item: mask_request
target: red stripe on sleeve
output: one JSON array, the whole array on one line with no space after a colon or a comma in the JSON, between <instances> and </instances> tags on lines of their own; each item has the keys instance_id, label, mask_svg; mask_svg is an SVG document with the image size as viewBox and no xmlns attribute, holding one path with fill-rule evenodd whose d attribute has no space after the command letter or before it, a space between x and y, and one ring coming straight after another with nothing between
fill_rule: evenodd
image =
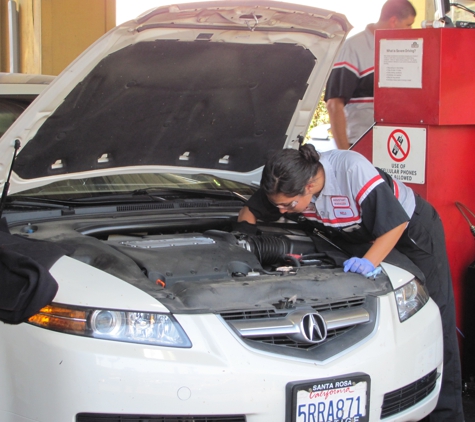
<instances>
[{"instance_id":1,"label":"red stripe on sleeve","mask_svg":"<svg viewBox=\"0 0 475 422\"><path fill-rule=\"evenodd\" d=\"M374 66L367 69L360 72L361 76L366 76L364 75L369 74L373 72L374 72L374 67Z\"/></svg>"},{"instance_id":2,"label":"red stripe on sleeve","mask_svg":"<svg viewBox=\"0 0 475 422\"><path fill-rule=\"evenodd\" d=\"M399 188L396 182L397 181L393 181L394 189L394 194L397 199L399 199Z\"/></svg>"},{"instance_id":3,"label":"red stripe on sleeve","mask_svg":"<svg viewBox=\"0 0 475 422\"><path fill-rule=\"evenodd\" d=\"M349 100L348 103L372 103L375 101L372 99L363 99L353 98Z\"/></svg>"},{"instance_id":4,"label":"red stripe on sleeve","mask_svg":"<svg viewBox=\"0 0 475 422\"><path fill-rule=\"evenodd\" d=\"M358 204L360 203L360 200L361 198L371 187L376 182L381 179L382 180L381 176L379 175L377 175L365 184L361 190L358 193L355 199Z\"/></svg>"},{"instance_id":5,"label":"red stripe on sleeve","mask_svg":"<svg viewBox=\"0 0 475 422\"><path fill-rule=\"evenodd\" d=\"M340 67L347 67L352 70L359 75L360 75L359 69L350 63L346 62L337 62L339 63L335 63L333 67L335 68Z\"/></svg>"}]
</instances>

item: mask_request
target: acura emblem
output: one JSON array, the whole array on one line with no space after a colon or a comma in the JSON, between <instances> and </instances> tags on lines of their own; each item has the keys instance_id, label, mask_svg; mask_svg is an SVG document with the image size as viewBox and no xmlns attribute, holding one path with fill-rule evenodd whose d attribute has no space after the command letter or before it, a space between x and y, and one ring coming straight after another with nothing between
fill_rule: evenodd
<instances>
[{"instance_id":1,"label":"acura emblem","mask_svg":"<svg viewBox=\"0 0 475 422\"><path fill-rule=\"evenodd\" d=\"M318 313L313 313L311 314L307 314L302 318L301 329L302 334L308 342L313 343L317 343L321 342L325 340L327 336L327 327L325 321L322 316Z\"/></svg>"}]
</instances>

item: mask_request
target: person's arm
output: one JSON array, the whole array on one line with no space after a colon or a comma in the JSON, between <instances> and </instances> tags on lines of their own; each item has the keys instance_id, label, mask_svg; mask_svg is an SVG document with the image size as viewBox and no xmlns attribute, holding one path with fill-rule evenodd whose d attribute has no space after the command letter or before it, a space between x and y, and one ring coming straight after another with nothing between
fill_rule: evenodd
<instances>
[{"instance_id":1,"label":"person's arm","mask_svg":"<svg viewBox=\"0 0 475 422\"><path fill-rule=\"evenodd\" d=\"M384 234L376 239L370 248L364 256L367 259L376 267L384 260L389 253L395 246L398 241L406 228L408 223L407 222L398 226Z\"/></svg>"},{"instance_id":2,"label":"person's arm","mask_svg":"<svg viewBox=\"0 0 475 422\"><path fill-rule=\"evenodd\" d=\"M347 127L346 116L344 110L345 105L344 98L338 97L336 98L330 98L326 101L326 105L330 120L331 128L332 133L336 143L338 149L349 149L350 146L347 135Z\"/></svg>"},{"instance_id":3,"label":"person's arm","mask_svg":"<svg viewBox=\"0 0 475 422\"><path fill-rule=\"evenodd\" d=\"M246 221L247 222L254 225L258 222L255 216L246 205L240 210L237 221L240 222Z\"/></svg>"},{"instance_id":4,"label":"person's arm","mask_svg":"<svg viewBox=\"0 0 475 422\"><path fill-rule=\"evenodd\" d=\"M237 223L246 222L250 224L256 225L258 220L267 221L276 221L280 219L282 215L279 209L269 201L263 190L260 187L249 199L245 205L241 209L238 216Z\"/></svg>"},{"instance_id":5,"label":"person's arm","mask_svg":"<svg viewBox=\"0 0 475 422\"><path fill-rule=\"evenodd\" d=\"M351 186L351 191L355 198L364 198L360 204L361 210L362 226L370 233L374 240L370 247L362 258L354 257L344 262L344 271L356 272L366 276L374 271L387 256L396 245L410 221L410 217L394 194L394 182L389 175L378 171L363 155L353 152L348 152L348 157L352 158L352 166L348 168L347 179Z\"/></svg>"},{"instance_id":6,"label":"person's arm","mask_svg":"<svg viewBox=\"0 0 475 422\"><path fill-rule=\"evenodd\" d=\"M377 268L379 265L394 247L403 233L408 223L406 222L385 233L376 239L373 244L367 252L362 258L352 257L343 263L345 273L347 271L361 274L367 277L374 276L380 272Z\"/></svg>"}]
</instances>

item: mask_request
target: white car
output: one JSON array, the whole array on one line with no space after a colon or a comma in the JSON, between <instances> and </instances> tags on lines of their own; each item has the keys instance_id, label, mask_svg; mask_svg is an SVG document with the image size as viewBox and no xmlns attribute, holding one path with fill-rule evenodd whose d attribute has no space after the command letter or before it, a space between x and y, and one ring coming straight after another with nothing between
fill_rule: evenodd
<instances>
[{"instance_id":1,"label":"white car","mask_svg":"<svg viewBox=\"0 0 475 422\"><path fill-rule=\"evenodd\" d=\"M306 143L313 145L317 151L321 152L328 151L333 149L337 149L336 143L331 133L331 124L321 124L312 128L308 133L308 140L306 140Z\"/></svg>"},{"instance_id":2,"label":"white car","mask_svg":"<svg viewBox=\"0 0 475 422\"><path fill-rule=\"evenodd\" d=\"M46 75L37 75L14 73L6 73L0 72L0 137L26 108L46 87L54 78L54 76Z\"/></svg>"},{"instance_id":3,"label":"white car","mask_svg":"<svg viewBox=\"0 0 475 422\"><path fill-rule=\"evenodd\" d=\"M423 285L420 271L394 250L382 265L382 273L371 279L341 270L348 245L310 233L299 219L258 224L259 232L252 235L235 225L238 212L257 186L267 156L279 148L296 147L306 132L333 61L351 27L344 16L327 10L280 2L223 0L158 8L117 27L93 44L47 87L0 139L0 179L7 187L3 196L0 258L3 287L0 300L0 402L1 422L113 422L134 421L215 422L418 421L434 409L439 395L442 367L442 335L439 311Z\"/></svg>"}]
</instances>

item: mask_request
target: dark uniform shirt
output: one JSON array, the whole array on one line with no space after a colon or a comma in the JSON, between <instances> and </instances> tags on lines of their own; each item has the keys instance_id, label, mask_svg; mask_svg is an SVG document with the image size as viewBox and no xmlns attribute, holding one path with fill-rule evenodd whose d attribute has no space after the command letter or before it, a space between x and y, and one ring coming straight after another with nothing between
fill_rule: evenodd
<instances>
[{"instance_id":1,"label":"dark uniform shirt","mask_svg":"<svg viewBox=\"0 0 475 422\"><path fill-rule=\"evenodd\" d=\"M347 125L347 133L350 144L358 140L374 122L374 109L373 105L374 89L374 35L369 25L365 30L349 38L343 46L334 65L325 89L325 101L331 98L344 98Z\"/></svg>"},{"instance_id":2,"label":"dark uniform shirt","mask_svg":"<svg viewBox=\"0 0 475 422\"><path fill-rule=\"evenodd\" d=\"M314 197L309 205L302 215L319 229L332 236L338 235L353 243L368 242L373 240L404 223L409 221L414 211L415 205L415 197L413 191L402 183L376 168L362 155L353 151L341 150L332 150L321 154L321 163L325 172L325 183L323 189L318 198ZM257 219L268 221L275 221L283 215L278 210L267 198L262 190L258 190L246 204Z\"/></svg>"}]
</instances>

